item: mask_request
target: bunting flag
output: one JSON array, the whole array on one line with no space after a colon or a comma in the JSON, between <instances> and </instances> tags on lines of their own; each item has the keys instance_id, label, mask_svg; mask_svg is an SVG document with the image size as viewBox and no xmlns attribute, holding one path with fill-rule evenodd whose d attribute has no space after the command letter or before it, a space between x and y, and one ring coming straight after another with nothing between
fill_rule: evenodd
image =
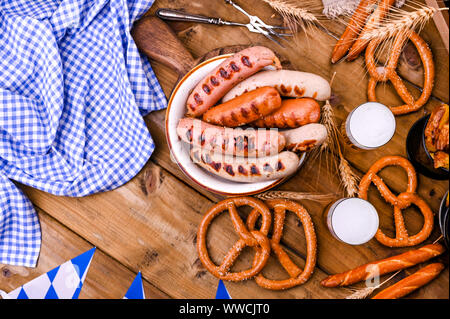
<instances>
[{"instance_id":1,"label":"bunting flag","mask_svg":"<svg viewBox=\"0 0 450 319\"><path fill-rule=\"evenodd\" d=\"M227 290L222 280L220 280L218 286L216 294L215 299L232 299Z\"/></svg>"},{"instance_id":2,"label":"bunting flag","mask_svg":"<svg viewBox=\"0 0 450 319\"><path fill-rule=\"evenodd\" d=\"M64 263L50 271L38 277L9 293L1 293L2 298L7 299L78 299L79 295L96 248L94 247L88 251Z\"/></svg>"},{"instance_id":3,"label":"bunting flag","mask_svg":"<svg viewBox=\"0 0 450 319\"><path fill-rule=\"evenodd\" d=\"M141 272L139 272L135 278L123 299L145 299L145 295L144 292L142 279Z\"/></svg>"}]
</instances>

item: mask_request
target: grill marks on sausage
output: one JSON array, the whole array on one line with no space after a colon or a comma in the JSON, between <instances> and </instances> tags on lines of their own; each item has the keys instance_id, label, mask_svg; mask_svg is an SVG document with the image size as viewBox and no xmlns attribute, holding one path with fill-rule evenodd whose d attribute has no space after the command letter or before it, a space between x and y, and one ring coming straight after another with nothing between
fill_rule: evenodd
<instances>
[{"instance_id":1,"label":"grill marks on sausage","mask_svg":"<svg viewBox=\"0 0 450 319\"><path fill-rule=\"evenodd\" d=\"M224 164L224 169L229 175L234 176L235 176L235 173L234 173L232 165Z\"/></svg>"},{"instance_id":2,"label":"grill marks on sausage","mask_svg":"<svg viewBox=\"0 0 450 319\"><path fill-rule=\"evenodd\" d=\"M208 95L212 94L211 93L211 89L207 84L203 84L202 88L204 92Z\"/></svg>"},{"instance_id":3,"label":"grill marks on sausage","mask_svg":"<svg viewBox=\"0 0 450 319\"><path fill-rule=\"evenodd\" d=\"M202 131L199 137L199 144L202 146L204 146L206 138L205 133L206 132Z\"/></svg>"},{"instance_id":4,"label":"grill marks on sausage","mask_svg":"<svg viewBox=\"0 0 450 319\"><path fill-rule=\"evenodd\" d=\"M252 165L250 169L250 172L252 176L257 176L261 175L259 170L257 166L256 165Z\"/></svg>"},{"instance_id":5,"label":"grill marks on sausage","mask_svg":"<svg viewBox=\"0 0 450 319\"><path fill-rule=\"evenodd\" d=\"M241 58L241 62L246 66L250 68L252 67L252 63L250 61L248 56L244 56Z\"/></svg>"},{"instance_id":6,"label":"grill marks on sausage","mask_svg":"<svg viewBox=\"0 0 450 319\"><path fill-rule=\"evenodd\" d=\"M247 109L243 107L241 107L240 110L241 113L244 118L248 118L249 117L249 113Z\"/></svg>"},{"instance_id":7,"label":"grill marks on sausage","mask_svg":"<svg viewBox=\"0 0 450 319\"><path fill-rule=\"evenodd\" d=\"M209 165L215 170L216 170L218 173L221 167L221 163L211 162Z\"/></svg>"},{"instance_id":8,"label":"grill marks on sausage","mask_svg":"<svg viewBox=\"0 0 450 319\"><path fill-rule=\"evenodd\" d=\"M251 102L250 107L252 112L256 113L254 114L259 114L259 110L255 102Z\"/></svg>"},{"instance_id":9,"label":"grill marks on sausage","mask_svg":"<svg viewBox=\"0 0 450 319\"><path fill-rule=\"evenodd\" d=\"M241 165L238 166L238 171L241 175L248 176L248 171Z\"/></svg>"},{"instance_id":10,"label":"grill marks on sausage","mask_svg":"<svg viewBox=\"0 0 450 319\"><path fill-rule=\"evenodd\" d=\"M224 139L222 145L222 149L225 150L228 148L229 141L228 139Z\"/></svg>"},{"instance_id":11,"label":"grill marks on sausage","mask_svg":"<svg viewBox=\"0 0 450 319\"><path fill-rule=\"evenodd\" d=\"M253 137L249 139L248 140L247 146L248 150L249 151L253 151L255 148L255 138Z\"/></svg>"},{"instance_id":12,"label":"grill marks on sausage","mask_svg":"<svg viewBox=\"0 0 450 319\"><path fill-rule=\"evenodd\" d=\"M234 138L235 143L235 147L236 151L243 151L245 149L245 145L244 138L241 136L239 136Z\"/></svg>"},{"instance_id":13,"label":"grill marks on sausage","mask_svg":"<svg viewBox=\"0 0 450 319\"><path fill-rule=\"evenodd\" d=\"M225 68L220 68L219 71L220 76L225 79L227 79L227 80L231 78L231 74L224 69Z\"/></svg>"},{"instance_id":14,"label":"grill marks on sausage","mask_svg":"<svg viewBox=\"0 0 450 319\"><path fill-rule=\"evenodd\" d=\"M198 105L202 105L203 103L203 101L198 93L196 93L195 92L194 97L195 100Z\"/></svg>"},{"instance_id":15,"label":"grill marks on sausage","mask_svg":"<svg viewBox=\"0 0 450 319\"><path fill-rule=\"evenodd\" d=\"M237 123L241 122L239 120L239 118L235 112L231 112L230 115L231 119L235 122Z\"/></svg>"},{"instance_id":16,"label":"grill marks on sausage","mask_svg":"<svg viewBox=\"0 0 450 319\"><path fill-rule=\"evenodd\" d=\"M234 138L235 145L235 149L237 152L241 152L249 149L248 146L248 136L244 135L245 136L239 136Z\"/></svg>"},{"instance_id":17,"label":"grill marks on sausage","mask_svg":"<svg viewBox=\"0 0 450 319\"><path fill-rule=\"evenodd\" d=\"M314 148L317 142L316 140L306 140L301 143L295 143L287 145L286 144L286 149L296 152L300 152L299 151L303 152L308 151Z\"/></svg>"},{"instance_id":18,"label":"grill marks on sausage","mask_svg":"<svg viewBox=\"0 0 450 319\"><path fill-rule=\"evenodd\" d=\"M289 94L292 90L293 89L289 86L287 86L287 87L282 84L281 84L279 88L280 92L284 95L285 95Z\"/></svg>"},{"instance_id":19,"label":"grill marks on sausage","mask_svg":"<svg viewBox=\"0 0 450 319\"><path fill-rule=\"evenodd\" d=\"M193 155L194 159L198 162L201 160L204 163L208 165L216 171L219 172L222 165L221 163L213 161L209 155L208 154L204 154L201 156L200 157L199 152L194 152Z\"/></svg>"},{"instance_id":20,"label":"grill marks on sausage","mask_svg":"<svg viewBox=\"0 0 450 319\"><path fill-rule=\"evenodd\" d=\"M219 82L216 77L212 76L211 75L210 81L213 86L219 86L220 83Z\"/></svg>"},{"instance_id":21,"label":"grill marks on sausage","mask_svg":"<svg viewBox=\"0 0 450 319\"><path fill-rule=\"evenodd\" d=\"M302 97L304 95L305 91L305 89L304 88L300 88L297 86L295 86L294 89L295 94L299 97Z\"/></svg>"},{"instance_id":22,"label":"grill marks on sausage","mask_svg":"<svg viewBox=\"0 0 450 319\"><path fill-rule=\"evenodd\" d=\"M235 62L231 62L230 65L231 69L235 72L241 71L240 70L240 69L236 64Z\"/></svg>"},{"instance_id":23,"label":"grill marks on sausage","mask_svg":"<svg viewBox=\"0 0 450 319\"><path fill-rule=\"evenodd\" d=\"M277 171L284 170L285 168L285 167L281 161L279 160L277 163Z\"/></svg>"}]
</instances>

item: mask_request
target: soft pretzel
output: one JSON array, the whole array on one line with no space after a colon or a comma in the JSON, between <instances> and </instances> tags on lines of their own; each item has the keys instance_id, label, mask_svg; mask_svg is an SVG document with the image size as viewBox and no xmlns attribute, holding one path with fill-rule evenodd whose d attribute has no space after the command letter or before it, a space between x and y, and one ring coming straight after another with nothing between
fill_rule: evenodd
<instances>
[{"instance_id":1,"label":"soft pretzel","mask_svg":"<svg viewBox=\"0 0 450 319\"><path fill-rule=\"evenodd\" d=\"M375 90L377 83L390 81L398 94L405 104L400 106L390 107L391 111L396 115L405 114L416 111L422 107L427 102L431 95L434 84L435 71L432 53L427 44L417 33L411 31L406 34L402 34L396 37L391 52L388 63L384 68L377 68L374 56L376 48L380 43L380 39L373 39L369 44L366 50L365 56L367 69L370 76L368 87L368 100L372 102L377 102ZM396 72L398 61L406 38L409 38L418 51L423 64L424 72L424 82L422 94L416 101Z\"/></svg>"},{"instance_id":2,"label":"soft pretzel","mask_svg":"<svg viewBox=\"0 0 450 319\"><path fill-rule=\"evenodd\" d=\"M270 254L270 243L267 236L271 223L271 214L268 208L262 201L249 197L239 197L227 199L216 204L206 213L200 225L197 236L197 246L199 258L207 270L215 276L223 280L234 281L240 281L252 278L258 274L266 264ZM227 209L228 210L235 230L238 234L240 238L233 246L225 256L221 265L217 266L210 258L207 250L206 241L206 236L208 228L213 219ZM262 225L260 230L248 230L237 212L236 206L243 206L245 205L253 207L254 212L262 216ZM230 268L239 256L245 246L255 247L256 251L255 258L251 268L240 272L230 272Z\"/></svg>"},{"instance_id":3,"label":"soft pretzel","mask_svg":"<svg viewBox=\"0 0 450 319\"><path fill-rule=\"evenodd\" d=\"M417 178L413 165L406 159L399 156L386 156L375 162L362 179L359 186L359 197L368 201L368 190L371 183L373 182L385 200L389 203L394 206L394 218L396 233L396 238L391 238L385 235L380 228L374 237L381 243L390 247L404 247L417 245L427 239L432 231L434 222L433 213L425 201L418 196L415 192L417 187ZM396 196L392 193L383 181L377 174L381 170L385 167L395 165L403 167L407 173L408 179L408 183L406 191ZM414 236L409 236L406 228L401 210L410 206L412 203L419 208L424 218L424 224L422 230Z\"/></svg>"},{"instance_id":4,"label":"soft pretzel","mask_svg":"<svg viewBox=\"0 0 450 319\"><path fill-rule=\"evenodd\" d=\"M275 280L269 279L260 274L255 277L255 280L258 285L267 289L276 290L288 289L304 283L310 278L314 270L316 262L317 246L316 237L313 224L310 215L303 206L291 201L280 199L274 199L265 201L269 208L274 210L274 227L272 237L270 240L272 250L280 263L290 276L290 278L285 280ZM298 216L302 223L306 237L307 247L307 257L304 271L295 265L287 254L283 249L280 243L283 232L286 210L293 212ZM257 211L253 211L249 216L247 222L247 226L249 230L253 230L258 215Z\"/></svg>"}]
</instances>

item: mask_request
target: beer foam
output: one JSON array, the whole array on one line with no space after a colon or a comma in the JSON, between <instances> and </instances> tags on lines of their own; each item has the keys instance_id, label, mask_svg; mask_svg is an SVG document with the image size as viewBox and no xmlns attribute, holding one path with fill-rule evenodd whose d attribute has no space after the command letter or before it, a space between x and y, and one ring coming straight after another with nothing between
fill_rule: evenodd
<instances>
[{"instance_id":1,"label":"beer foam","mask_svg":"<svg viewBox=\"0 0 450 319\"><path fill-rule=\"evenodd\" d=\"M379 147L389 142L395 133L396 125L395 117L394 116L390 109L382 104L374 102L370 102L363 104L354 110L350 116L348 129L350 134L355 141L363 146L371 148Z\"/></svg>"},{"instance_id":2,"label":"beer foam","mask_svg":"<svg viewBox=\"0 0 450 319\"><path fill-rule=\"evenodd\" d=\"M336 236L344 242L353 245L359 245L368 242L375 234L379 225L379 220L377 212L373 205L367 201L359 198L347 198L338 203L334 208L331 219L331 225Z\"/></svg>"}]
</instances>

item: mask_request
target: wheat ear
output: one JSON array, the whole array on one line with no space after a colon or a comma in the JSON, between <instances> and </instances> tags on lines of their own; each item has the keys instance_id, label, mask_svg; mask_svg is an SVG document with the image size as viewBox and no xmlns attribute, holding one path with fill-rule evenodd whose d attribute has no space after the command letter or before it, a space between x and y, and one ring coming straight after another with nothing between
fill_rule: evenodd
<instances>
[{"instance_id":1,"label":"wheat ear","mask_svg":"<svg viewBox=\"0 0 450 319\"><path fill-rule=\"evenodd\" d=\"M290 0L261 0L268 4L283 17L287 26L293 31L296 32L299 26L302 29L306 29L306 27L311 26L318 22L317 17L306 9L299 6L298 1Z\"/></svg>"},{"instance_id":2,"label":"wheat ear","mask_svg":"<svg viewBox=\"0 0 450 319\"><path fill-rule=\"evenodd\" d=\"M308 200L318 202L327 202L334 199L338 196L334 194L322 194L302 192L284 191L268 191L254 196L263 200L277 199L284 198L282 199L303 200Z\"/></svg>"},{"instance_id":3,"label":"wheat ear","mask_svg":"<svg viewBox=\"0 0 450 319\"><path fill-rule=\"evenodd\" d=\"M419 9L410 12L404 11L396 13L394 18L388 20L383 23L378 27L361 35L361 38L368 40L376 38L382 41L389 38L396 37L397 35L407 33L417 29L421 30L426 23L430 20L437 11L444 10L448 10L448 8L435 9L434 7L424 6Z\"/></svg>"},{"instance_id":4,"label":"wheat ear","mask_svg":"<svg viewBox=\"0 0 450 319\"><path fill-rule=\"evenodd\" d=\"M402 270L398 271L381 283L375 286L368 287L360 289L349 289L354 291L355 292L350 295L345 298L347 299L364 299L370 295L373 291L377 289L390 280L396 276L396 275Z\"/></svg>"}]
</instances>

